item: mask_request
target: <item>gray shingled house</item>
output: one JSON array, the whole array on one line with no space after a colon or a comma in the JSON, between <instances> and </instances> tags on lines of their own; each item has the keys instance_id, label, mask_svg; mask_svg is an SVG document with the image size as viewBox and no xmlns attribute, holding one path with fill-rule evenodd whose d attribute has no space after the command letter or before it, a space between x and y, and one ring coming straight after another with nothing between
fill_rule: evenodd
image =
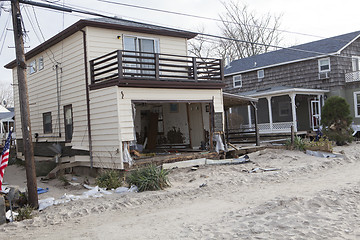
<instances>
[{"instance_id":1,"label":"gray shingled house","mask_svg":"<svg viewBox=\"0 0 360 240\"><path fill-rule=\"evenodd\" d=\"M321 108L328 97L335 95L344 97L350 105L355 128L360 124L360 31L355 32L316 41L233 61L225 69L225 77L226 83L225 92L258 98L258 124L260 133L289 133L292 125L297 133L317 129L321 119ZM250 109L243 107L230 109L228 114L232 122L231 127L250 128L254 127L254 117Z\"/></svg>"}]
</instances>

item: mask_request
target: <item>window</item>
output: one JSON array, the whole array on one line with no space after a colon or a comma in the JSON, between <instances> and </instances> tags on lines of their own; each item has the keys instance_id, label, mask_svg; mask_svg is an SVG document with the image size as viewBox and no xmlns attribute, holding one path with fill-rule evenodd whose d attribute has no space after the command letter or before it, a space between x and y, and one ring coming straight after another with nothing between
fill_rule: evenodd
<instances>
[{"instance_id":1,"label":"window","mask_svg":"<svg viewBox=\"0 0 360 240\"><path fill-rule=\"evenodd\" d=\"M65 106L64 107L64 114L65 132L65 140L66 142L70 142L72 140L73 130L73 116L72 105L67 105Z\"/></svg>"},{"instance_id":2,"label":"window","mask_svg":"<svg viewBox=\"0 0 360 240\"><path fill-rule=\"evenodd\" d=\"M330 70L330 58L322 58L324 59L319 59L318 62L319 68L319 72L329 72Z\"/></svg>"},{"instance_id":3,"label":"window","mask_svg":"<svg viewBox=\"0 0 360 240\"><path fill-rule=\"evenodd\" d=\"M233 86L234 88L238 88L242 87L242 76L240 75L235 75L237 76L233 76Z\"/></svg>"},{"instance_id":4,"label":"window","mask_svg":"<svg viewBox=\"0 0 360 240\"><path fill-rule=\"evenodd\" d=\"M355 117L359 118L360 116L360 92L354 92L354 107Z\"/></svg>"},{"instance_id":5,"label":"window","mask_svg":"<svg viewBox=\"0 0 360 240\"><path fill-rule=\"evenodd\" d=\"M43 130L45 134L48 133L52 133L52 117L51 112L45 112L47 113L43 113Z\"/></svg>"},{"instance_id":6,"label":"window","mask_svg":"<svg viewBox=\"0 0 360 240\"><path fill-rule=\"evenodd\" d=\"M39 64L38 69L39 71L43 69L44 67L44 61L43 57L40 57L38 60L38 66Z\"/></svg>"},{"instance_id":7,"label":"window","mask_svg":"<svg viewBox=\"0 0 360 240\"><path fill-rule=\"evenodd\" d=\"M264 70L258 70L257 73L258 79L260 79L264 78Z\"/></svg>"},{"instance_id":8,"label":"window","mask_svg":"<svg viewBox=\"0 0 360 240\"><path fill-rule=\"evenodd\" d=\"M30 62L29 67L28 65L29 69L29 74L32 74L36 72L37 71L36 64L36 60L32 60L34 61Z\"/></svg>"},{"instance_id":9,"label":"window","mask_svg":"<svg viewBox=\"0 0 360 240\"><path fill-rule=\"evenodd\" d=\"M353 56L352 59L352 70L353 72L360 71L360 57L358 56Z\"/></svg>"}]
</instances>

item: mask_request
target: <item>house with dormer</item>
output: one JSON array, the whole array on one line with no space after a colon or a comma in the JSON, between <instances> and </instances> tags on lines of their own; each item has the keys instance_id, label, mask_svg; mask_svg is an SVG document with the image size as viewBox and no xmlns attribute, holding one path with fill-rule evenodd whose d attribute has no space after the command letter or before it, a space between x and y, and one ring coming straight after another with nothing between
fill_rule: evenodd
<instances>
[{"instance_id":1,"label":"house with dormer","mask_svg":"<svg viewBox=\"0 0 360 240\"><path fill-rule=\"evenodd\" d=\"M260 133L267 134L274 134L289 133L292 126L295 132L300 133L317 130L321 120L321 109L327 98L334 95L343 97L349 103L355 126L360 125L360 31L358 31L278 50L233 61L225 69L225 77L226 85L224 92L258 98L258 125ZM232 108L230 114L235 126L246 129L254 127L254 116L247 107Z\"/></svg>"}]
</instances>

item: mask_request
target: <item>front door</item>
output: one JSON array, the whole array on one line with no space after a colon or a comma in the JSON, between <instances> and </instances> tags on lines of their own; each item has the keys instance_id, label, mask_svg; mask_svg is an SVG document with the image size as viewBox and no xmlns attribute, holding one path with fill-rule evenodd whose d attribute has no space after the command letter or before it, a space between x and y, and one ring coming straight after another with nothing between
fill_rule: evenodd
<instances>
[{"instance_id":1,"label":"front door","mask_svg":"<svg viewBox=\"0 0 360 240\"><path fill-rule=\"evenodd\" d=\"M203 124L202 111L201 104L199 103L192 103L187 105L188 107L189 130L190 134L190 139L191 147L194 149L200 148L202 140L203 142L204 140L204 129Z\"/></svg>"},{"instance_id":2,"label":"front door","mask_svg":"<svg viewBox=\"0 0 360 240\"><path fill-rule=\"evenodd\" d=\"M320 101L318 100L311 100L311 106L310 104L311 110L311 124L313 131L317 131L320 125Z\"/></svg>"}]
</instances>

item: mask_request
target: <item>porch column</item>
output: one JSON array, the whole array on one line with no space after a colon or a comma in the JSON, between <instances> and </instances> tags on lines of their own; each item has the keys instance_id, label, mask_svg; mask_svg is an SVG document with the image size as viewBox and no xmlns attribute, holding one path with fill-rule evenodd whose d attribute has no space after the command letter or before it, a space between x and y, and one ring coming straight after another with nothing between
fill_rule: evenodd
<instances>
[{"instance_id":1,"label":"porch column","mask_svg":"<svg viewBox=\"0 0 360 240\"><path fill-rule=\"evenodd\" d=\"M318 95L317 97L319 101L318 103L319 115L319 128L321 124L321 110L323 109L321 109L323 105L322 103L324 98L324 94L320 94L322 95Z\"/></svg>"},{"instance_id":2,"label":"porch column","mask_svg":"<svg viewBox=\"0 0 360 240\"><path fill-rule=\"evenodd\" d=\"M292 115L294 130L295 134L297 131L297 122L296 109L296 105L295 101L296 95L297 94L293 93L289 95L291 99Z\"/></svg>"},{"instance_id":3,"label":"porch column","mask_svg":"<svg viewBox=\"0 0 360 240\"><path fill-rule=\"evenodd\" d=\"M251 108L249 104L248 106L248 116L249 128L252 128L252 124L251 113Z\"/></svg>"},{"instance_id":4,"label":"porch column","mask_svg":"<svg viewBox=\"0 0 360 240\"><path fill-rule=\"evenodd\" d=\"M268 104L269 118L270 130L272 133L273 129L273 123L272 112L271 97L269 96L267 97L266 97Z\"/></svg>"}]
</instances>

